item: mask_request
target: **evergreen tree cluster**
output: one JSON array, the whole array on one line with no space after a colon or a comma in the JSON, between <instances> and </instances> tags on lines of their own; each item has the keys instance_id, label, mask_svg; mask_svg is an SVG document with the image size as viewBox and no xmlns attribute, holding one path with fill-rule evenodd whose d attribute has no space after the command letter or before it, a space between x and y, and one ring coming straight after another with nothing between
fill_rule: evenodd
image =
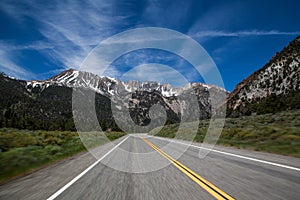
<instances>
[{"instance_id":1,"label":"evergreen tree cluster","mask_svg":"<svg viewBox=\"0 0 300 200\"><path fill-rule=\"evenodd\" d=\"M9 127L21 129L38 130L57 130L64 131L66 130L75 131L72 109L72 90L71 88L56 86L50 86L42 91L28 92L25 88L26 82L18 80L11 79L2 74L0 76L0 127ZM110 108L110 100L100 94L96 94L96 112L99 123L103 130L109 129L114 130L119 130L113 119Z\"/></svg>"}]
</instances>

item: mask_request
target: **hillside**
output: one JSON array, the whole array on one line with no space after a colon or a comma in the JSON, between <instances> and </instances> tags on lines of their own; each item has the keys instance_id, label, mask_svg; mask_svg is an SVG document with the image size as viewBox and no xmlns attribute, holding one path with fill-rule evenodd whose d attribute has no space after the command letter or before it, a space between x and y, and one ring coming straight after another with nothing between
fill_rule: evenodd
<instances>
[{"instance_id":1,"label":"hillside","mask_svg":"<svg viewBox=\"0 0 300 200\"><path fill-rule=\"evenodd\" d=\"M295 109L300 108L300 70L299 66L300 60L300 36L291 42L280 52L275 54L267 64L263 67L238 84L228 98L228 116L234 116L247 115L255 112L259 114L265 113L276 112L288 109Z\"/></svg>"}]
</instances>

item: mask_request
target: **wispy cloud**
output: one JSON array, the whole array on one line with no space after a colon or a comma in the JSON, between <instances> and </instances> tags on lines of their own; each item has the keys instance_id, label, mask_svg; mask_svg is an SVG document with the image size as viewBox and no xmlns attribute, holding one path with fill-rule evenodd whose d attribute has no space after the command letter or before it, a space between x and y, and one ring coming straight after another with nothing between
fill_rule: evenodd
<instances>
[{"instance_id":1,"label":"wispy cloud","mask_svg":"<svg viewBox=\"0 0 300 200\"><path fill-rule=\"evenodd\" d=\"M125 54L121 56L116 60L105 70L103 74L108 76L115 77L119 78L123 76L123 74L129 71L138 66L140 66L149 63L159 63L163 62L166 63L175 62L177 57L174 55L162 51L151 49L140 49L142 50L133 51L129 53Z\"/></svg>"},{"instance_id":2,"label":"wispy cloud","mask_svg":"<svg viewBox=\"0 0 300 200\"><path fill-rule=\"evenodd\" d=\"M0 40L0 45L2 50L9 51L26 50L47 50L54 49L54 45L49 43L50 42L41 41L43 40L38 41L34 41L30 43L24 44L16 44L15 42L11 41Z\"/></svg>"},{"instance_id":3,"label":"wispy cloud","mask_svg":"<svg viewBox=\"0 0 300 200\"><path fill-rule=\"evenodd\" d=\"M296 29L293 31L286 31L280 27L280 23L274 27L279 27L274 29L270 29L270 26L266 25L265 28L257 28L262 26L258 25L256 26L252 24L253 14L247 5L248 3L241 1L235 1L233 2L225 2L213 5L207 9L204 13L199 14L197 21L189 28L187 34L201 42L205 42L208 38L225 37L243 37L266 36L270 36L274 35L283 36L287 36L300 35L300 31ZM260 12L258 17L260 17L264 22L268 17L262 17ZM244 17L237 17L242 16Z\"/></svg>"},{"instance_id":4,"label":"wispy cloud","mask_svg":"<svg viewBox=\"0 0 300 200\"><path fill-rule=\"evenodd\" d=\"M136 80L141 81L155 81L161 83L169 83L176 87L177 86L182 86L186 84L188 82L181 73L169 66L157 63L149 63L147 64L142 64L136 67L124 74L121 78L122 81Z\"/></svg>"},{"instance_id":5,"label":"wispy cloud","mask_svg":"<svg viewBox=\"0 0 300 200\"><path fill-rule=\"evenodd\" d=\"M169 83L175 86L184 85L187 81L198 81L201 76L194 67L183 58L175 54L167 52L151 49L141 50L131 52L122 56L114 62L108 67L104 73L105 75L118 78L124 81L130 80L149 81L156 81L162 83Z\"/></svg>"},{"instance_id":6,"label":"wispy cloud","mask_svg":"<svg viewBox=\"0 0 300 200\"><path fill-rule=\"evenodd\" d=\"M114 1L104 1L98 2L90 0L83 6L81 2L67 2L59 1L53 9L34 14L33 17L40 22L40 26L39 30L46 39L56 46L54 50L47 55L53 58L51 59L56 59L61 62L65 68L73 67L74 68L78 68L84 59L92 49L94 47L102 40L106 37L116 32L115 28L116 24L121 23L126 24L125 20L127 16L120 16L116 13L110 13L114 5Z\"/></svg>"},{"instance_id":7,"label":"wispy cloud","mask_svg":"<svg viewBox=\"0 0 300 200\"><path fill-rule=\"evenodd\" d=\"M116 1L107 1L103 0L99 1L93 0L88 0L83 4L79 1L57 1L52 4L45 4L38 1L24 2L17 6L10 2L2 2L1 9L22 27L22 23L27 17L35 21L37 31L44 37L42 41L33 41L31 44L21 45L15 41L0 41L4 45L6 49L13 50L20 50L20 51L28 49L38 51L45 56L51 61L61 68L78 68L84 59L95 46L103 39L113 34L117 33L117 29L121 28L120 24L126 26L127 22L126 23L127 16L122 16L115 12L114 5ZM5 59L13 63L16 57L12 55L7 56L8 52ZM116 28L118 23L119 27Z\"/></svg>"},{"instance_id":8,"label":"wispy cloud","mask_svg":"<svg viewBox=\"0 0 300 200\"><path fill-rule=\"evenodd\" d=\"M191 36L196 38L201 37L241 37L258 36L262 36L279 35L300 35L300 32L288 32L273 30L269 31L257 30L237 31L235 32L217 31L212 30L210 31L201 31L196 33Z\"/></svg>"},{"instance_id":9,"label":"wispy cloud","mask_svg":"<svg viewBox=\"0 0 300 200\"><path fill-rule=\"evenodd\" d=\"M18 64L13 61L15 59L11 58L11 57L9 53L1 48L1 45L0 48L0 71L1 71L12 76L23 79L34 78L35 76L33 73L27 70L23 67L18 65Z\"/></svg>"}]
</instances>

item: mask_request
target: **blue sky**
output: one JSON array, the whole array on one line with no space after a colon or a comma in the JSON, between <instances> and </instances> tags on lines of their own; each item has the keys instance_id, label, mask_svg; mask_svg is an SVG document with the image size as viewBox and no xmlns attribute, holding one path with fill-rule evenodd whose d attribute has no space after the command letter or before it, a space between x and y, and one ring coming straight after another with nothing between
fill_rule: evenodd
<instances>
[{"instance_id":1,"label":"blue sky","mask_svg":"<svg viewBox=\"0 0 300 200\"><path fill-rule=\"evenodd\" d=\"M0 70L10 75L23 79L46 79L64 70L71 68L77 69L92 49L98 45L101 41L117 33L139 27L160 27L172 29L187 35L200 43L214 60L222 76L226 89L232 91L235 85L255 71L262 67L274 54L278 52L292 40L300 34L300 22L299 1L264 1L252 0L238 1L222 0L206 1L196 0L192 1L160 0L145 1L141 0L131 1L114 0L58 1L40 1L30 0L16 1L0 0L0 23L1 27L0 36ZM175 55L157 50L145 49L126 54L115 61L112 65L118 67L117 77L136 66L153 62L177 68L190 81L201 81L201 77L195 76L189 63ZM168 82L176 84L171 77Z\"/></svg>"}]
</instances>

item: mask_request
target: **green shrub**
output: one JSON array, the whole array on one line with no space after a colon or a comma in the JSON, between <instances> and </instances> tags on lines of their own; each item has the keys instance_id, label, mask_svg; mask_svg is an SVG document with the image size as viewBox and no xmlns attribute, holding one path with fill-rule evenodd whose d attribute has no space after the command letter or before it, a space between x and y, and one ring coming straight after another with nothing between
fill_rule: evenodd
<instances>
[{"instance_id":1,"label":"green shrub","mask_svg":"<svg viewBox=\"0 0 300 200\"><path fill-rule=\"evenodd\" d=\"M62 151L62 147L54 145L47 145L45 148L45 149L48 153L49 155L53 155L58 153Z\"/></svg>"},{"instance_id":2,"label":"green shrub","mask_svg":"<svg viewBox=\"0 0 300 200\"><path fill-rule=\"evenodd\" d=\"M247 149L264 151L300 157L300 110L290 110L274 114L253 115L236 118L227 118L221 135L217 143L228 146L234 146L240 148L247 148ZM178 130L179 124L167 125L161 129L161 131L155 135L157 136L173 138ZM200 121L200 123L197 134L193 140L197 142L202 142L206 134L209 123L209 120ZM192 134L192 130L189 127L189 123L186 123L185 132L187 134ZM188 135L182 134L181 139L185 139L190 140Z\"/></svg>"},{"instance_id":3,"label":"green shrub","mask_svg":"<svg viewBox=\"0 0 300 200\"><path fill-rule=\"evenodd\" d=\"M45 163L49 161L51 159L50 158L47 153L42 147L34 146L30 146L26 147L21 147L10 149L9 151L0 153L0 180L9 177L19 174L21 172L29 170L37 166Z\"/></svg>"},{"instance_id":4,"label":"green shrub","mask_svg":"<svg viewBox=\"0 0 300 200\"><path fill-rule=\"evenodd\" d=\"M60 131L31 131L2 128L0 131L0 182L8 179L16 175L21 174L27 171L57 160L75 154L86 149L77 133L68 131L64 132ZM89 147L100 145L106 142L102 133L102 137L91 138L87 137L90 141ZM124 133L116 132L106 133L107 138L114 140L124 135ZM99 133L85 133L96 136L99 136Z\"/></svg>"}]
</instances>

